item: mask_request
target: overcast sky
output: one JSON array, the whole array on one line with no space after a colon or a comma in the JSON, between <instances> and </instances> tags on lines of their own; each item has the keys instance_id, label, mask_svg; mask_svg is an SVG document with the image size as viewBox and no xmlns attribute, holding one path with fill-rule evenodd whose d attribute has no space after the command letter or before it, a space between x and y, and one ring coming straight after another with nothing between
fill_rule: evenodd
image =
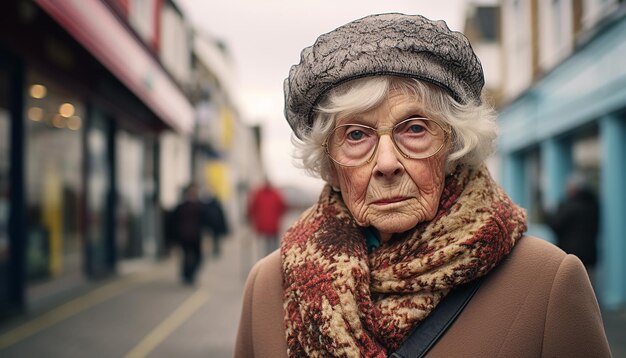
<instances>
[{"instance_id":1,"label":"overcast sky","mask_svg":"<svg viewBox=\"0 0 626 358\"><path fill-rule=\"evenodd\" d=\"M281 185L298 185L312 188L321 186L321 181L306 177L300 169L292 167L290 129L283 115L283 82L291 66L298 63L301 50L311 45L320 34L328 32L348 22L374 13L399 12L410 14L420 14L434 20L444 19L452 30L462 31L466 0L261 0L225 0L221 1L201 0L176 0L195 26L224 42L232 54L237 74L236 87L243 122L252 123L262 123L264 135L263 155L270 178Z\"/></svg>"}]
</instances>

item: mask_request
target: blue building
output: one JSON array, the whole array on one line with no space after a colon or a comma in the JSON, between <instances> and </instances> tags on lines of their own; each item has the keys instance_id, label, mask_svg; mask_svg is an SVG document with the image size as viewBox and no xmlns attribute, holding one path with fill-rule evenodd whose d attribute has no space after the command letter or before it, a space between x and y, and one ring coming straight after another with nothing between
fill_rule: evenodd
<instances>
[{"instance_id":1,"label":"blue building","mask_svg":"<svg viewBox=\"0 0 626 358\"><path fill-rule=\"evenodd\" d=\"M502 41L504 57L504 102L500 109L500 121L501 133L498 145L501 162L500 178L505 188L516 202L527 208L531 224L530 232L550 238L542 223L542 209L553 207L564 197L566 179L574 171L585 172L599 196L600 204L599 266L594 283L601 306L610 309L626 306L626 3L622 1L569 1L501 0L502 28Z\"/></svg>"}]
</instances>

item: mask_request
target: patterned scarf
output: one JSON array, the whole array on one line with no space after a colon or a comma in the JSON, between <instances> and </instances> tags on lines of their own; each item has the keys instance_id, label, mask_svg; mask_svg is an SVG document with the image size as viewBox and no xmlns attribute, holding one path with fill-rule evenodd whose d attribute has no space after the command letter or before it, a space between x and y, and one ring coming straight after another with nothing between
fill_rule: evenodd
<instances>
[{"instance_id":1,"label":"patterned scarf","mask_svg":"<svg viewBox=\"0 0 626 358\"><path fill-rule=\"evenodd\" d=\"M419 224L405 233L397 234L369 255L363 229L357 225L343 202L341 195L325 187L317 204L305 213L286 234L281 247L286 331L289 356L342 357L385 357L399 347L413 328L424 319L452 288L484 275L506 256L526 229L526 213L513 203L489 175L485 166L477 169L460 169L447 177L437 213L433 220Z\"/></svg>"}]
</instances>

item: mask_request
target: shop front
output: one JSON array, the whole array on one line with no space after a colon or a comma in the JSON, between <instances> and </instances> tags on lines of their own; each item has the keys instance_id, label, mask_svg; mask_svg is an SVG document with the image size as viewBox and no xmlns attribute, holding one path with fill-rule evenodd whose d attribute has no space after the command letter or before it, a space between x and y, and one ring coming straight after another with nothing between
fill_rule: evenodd
<instances>
[{"instance_id":1,"label":"shop front","mask_svg":"<svg viewBox=\"0 0 626 358\"><path fill-rule=\"evenodd\" d=\"M158 181L158 138L163 129L184 133L190 129L192 111L184 97L151 54L138 44L136 38L119 31L128 31L100 1L56 2L19 0L0 4L0 316L18 313L93 279L114 274L121 259L155 256L159 238ZM117 68L106 61L125 55L135 55L149 75L135 72L115 61ZM108 22L106 27L72 26L90 21L88 15ZM98 40L110 33L117 33L116 42ZM169 111L179 112L180 123Z\"/></svg>"},{"instance_id":2,"label":"shop front","mask_svg":"<svg viewBox=\"0 0 626 358\"><path fill-rule=\"evenodd\" d=\"M26 219L28 223L26 254L26 271L28 280L32 284L43 281L81 275L83 231L81 227L81 205L84 189L82 173L84 125L86 114L84 100L34 70L28 70L26 77L25 109L26 119L25 132L26 194Z\"/></svg>"}]
</instances>

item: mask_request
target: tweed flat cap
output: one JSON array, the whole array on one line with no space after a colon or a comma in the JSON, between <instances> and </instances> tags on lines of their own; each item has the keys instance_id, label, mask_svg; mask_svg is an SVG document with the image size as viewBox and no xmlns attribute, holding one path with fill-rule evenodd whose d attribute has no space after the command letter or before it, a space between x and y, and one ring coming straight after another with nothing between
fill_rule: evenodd
<instances>
[{"instance_id":1,"label":"tweed flat cap","mask_svg":"<svg viewBox=\"0 0 626 358\"><path fill-rule=\"evenodd\" d=\"M345 82L359 78L378 75L392 75L419 79L439 86L449 92L454 99L462 103L473 101L479 102L484 80L481 63L473 51L467 38L459 32L451 31L444 21L432 21L420 15L407 15L395 13L373 15L351 22L319 37L313 45L304 49L301 54L300 63L291 67L288 78L284 82L285 106L285 116L295 134L299 137L308 132L312 126L315 106L329 90Z\"/></svg>"}]
</instances>

